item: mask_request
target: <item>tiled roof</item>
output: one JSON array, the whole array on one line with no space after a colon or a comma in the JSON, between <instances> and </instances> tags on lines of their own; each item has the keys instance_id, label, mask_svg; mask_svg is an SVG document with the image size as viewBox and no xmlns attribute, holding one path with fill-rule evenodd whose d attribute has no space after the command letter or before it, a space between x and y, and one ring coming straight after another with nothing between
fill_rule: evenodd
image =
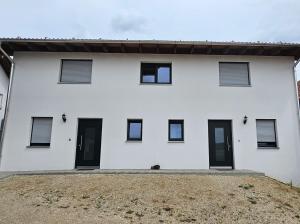
<instances>
[{"instance_id":1,"label":"tiled roof","mask_svg":"<svg viewBox=\"0 0 300 224\"><path fill-rule=\"evenodd\" d=\"M243 45L260 46L264 45L267 46L273 45L274 46L300 46L300 43L286 42L263 42L259 41L253 42L228 41L211 41L207 40L201 41L177 40L178 41L172 40L158 40L154 39L150 40L138 40L118 39L86 38L87 39L79 38L47 38L49 37L41 38L26 38L18 37L14 38L8 37L0 37L0 41L4 42L6 41L10 41L39 42L39 41L46 42L82 42L91 43L91 42L95 43L99 42L112 43L141 43L171 44L180 44L211 45Z\"/></svg>"}]
</instances>

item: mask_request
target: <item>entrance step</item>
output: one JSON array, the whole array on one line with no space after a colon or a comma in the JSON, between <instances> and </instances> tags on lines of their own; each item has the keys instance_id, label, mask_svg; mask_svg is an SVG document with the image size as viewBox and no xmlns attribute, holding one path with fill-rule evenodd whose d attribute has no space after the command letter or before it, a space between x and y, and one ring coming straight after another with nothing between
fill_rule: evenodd
<instances>
[{"instance_id":1,"label":"entrance step","mask_svg":"<svg viewBox=\"0 0 300 224\"><path fill-rule=\"evenodd\" d=\"M232 170L226 169L222 170L218 169L201 169L185 170L175 169L177 170L171 169L151 170L133 169L96 169L92 170L64 170L30 171L6 172L0 172L0 176L7 177L13 175L57 175L80 174L151 174L174 175L211 175L234 176L264 176L265 174L261 172L258 172L250 170Z\"/></svg>"}]
</instances>

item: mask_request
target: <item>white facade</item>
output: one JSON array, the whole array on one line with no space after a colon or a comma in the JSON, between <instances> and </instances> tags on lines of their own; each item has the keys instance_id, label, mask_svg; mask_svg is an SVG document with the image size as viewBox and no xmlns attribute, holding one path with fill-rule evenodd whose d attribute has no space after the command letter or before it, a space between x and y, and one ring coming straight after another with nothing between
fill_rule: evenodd
<instances>
[{"instance_id":1,"label":"white facade","mask_svg":"<svg viewBox=\"0 0 300 224\"><path fill-rule=\"evenodd\" d=\"M7 91L8 87L9 79L2 67L0 65L0 121L4 118L5 108L6 103Z\"/></svg>"},{"instance_id":2,"label":"white facade","mask_svg":"<svg viewBox=\"0 0 300 224\"><path fill-rule=\"evenodd\" d=\"M103 118L100 169L148 169L155 164L159 164L162 169L209 169L208 119L225 119L232 120L234 169L247 169L263 172L282 181L300 185L300 150L297 100L293 70L293 57L233 56L122 54L82 53L51 53L15 52L15 71L12 87L10 108L4 140L1 164L1 171L49 170L74 169L75 163L76 145L78 118ZM92 84L59 84L61 59L93 59ZM229 87L219 86L219 61L249 62L251 87ZM172 62L172 84L164 85L148 85L140 84L140 62ZM29 148L32 120L34 116L43 117L53 117L51 144L50 148ZM256 119L276 119L278 145L279 149L257 149ZM143 118L143 142L126 142L127 122L129 118ZM168 119L184 119L184 129L185 139L183 143L168 143ZM62 122L61 117L64 112L67 117L67 123ZM248 123L242 124L245 114L248 118Z\"/></svg>"}]
</instances>

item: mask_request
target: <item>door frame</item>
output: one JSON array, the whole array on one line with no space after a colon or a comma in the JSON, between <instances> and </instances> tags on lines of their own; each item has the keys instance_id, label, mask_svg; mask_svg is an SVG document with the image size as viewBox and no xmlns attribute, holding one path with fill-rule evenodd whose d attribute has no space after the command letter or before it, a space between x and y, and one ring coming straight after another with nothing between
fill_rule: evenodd
<instances>
[{"instance_id":1,"label":"door frame","mask_svg":"<svg viewBox=\"0 0 300 224\"><path fill-rule=\"evenodd\" d=\"M73 166L74 169L79 169L76 167L76 163L77 145L77 140L79 128L79 120L90 120L97 119L102 120L101 125L101 133L100 137L101 137L100 147L100 151L99 166L96 167L92 166L89 168L101 169L101 159L102 143L102 139L103 121L104 120L103 118L95 117L77 117L76 121L76 128L74 140L74 144L73 146L75 150L74 149Z\"/></svg>"},{"instance_id":2,"label":"door frame","mask_svg":"<svg viewBox=\"0 0 300 224\"><path fill-rule=\"evenodd\" d=\"M210 147L209 140L210 142L209 135L209 121L226 121L230 123L231 132L231 136L232 158L232 170L236 169L235 168L235 160L234 145L233 124L233 120L231 119L208 119L207 122L208 143L208 161L209 169L224 169L224 170L228 169L228 167L216 166L211 166L210 163Z\"/></svg>"}]
</instances>

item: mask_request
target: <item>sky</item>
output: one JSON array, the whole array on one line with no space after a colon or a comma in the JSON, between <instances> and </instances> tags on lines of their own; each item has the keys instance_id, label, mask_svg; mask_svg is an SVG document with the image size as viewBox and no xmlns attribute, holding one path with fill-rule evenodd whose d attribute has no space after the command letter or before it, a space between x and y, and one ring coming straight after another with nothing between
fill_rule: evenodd
<instances>
[{"instance_id":1,"label":"sky","mask_svg":"<svg viewBox=\"0 0 300 224\"><path fill-rule=\"evenodd\" d=\"M109 39L186 40L233 41L291 42L300 43L300 0L203 0L106 0L0 0L1 11L0 16L0 37L63 38L96 38ZM300 66L297 67L298 75L300 80Z\"/></svg>"}]
</instances>

